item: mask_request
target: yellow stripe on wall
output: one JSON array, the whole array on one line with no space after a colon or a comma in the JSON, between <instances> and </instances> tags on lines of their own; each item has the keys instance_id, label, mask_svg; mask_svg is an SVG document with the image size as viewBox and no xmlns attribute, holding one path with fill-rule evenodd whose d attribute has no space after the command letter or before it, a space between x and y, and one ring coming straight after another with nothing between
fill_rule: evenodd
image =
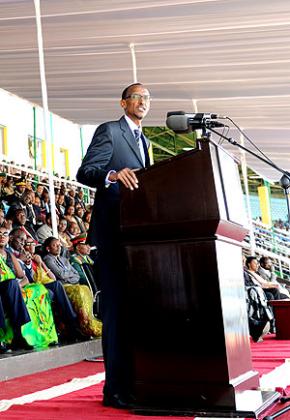
<instances>
[{"instance_id":1,"label":"yellow stripe on wall","mask_svg":"<svg viewBox=\"0 0 290 420\"><path fill-rule=\"evenodd\" d=\"M3 154L6 156L8 156L8 132L7 127L3 127Z\"/></svg>"},{"instance_id":2,"label":"yellow stripe on wall","mask_svg":"<svg viewBox=\"0 0 290 420\"><path fill-rule=\"evenodd\" d=\"M60 152L64 154L65 164L65 171L66 177L69 177L70 175L70 169L69 154L69 150L64 148L60 148Z\"/></svg>"},{"instance_id":3,"label":"yellow stripe on wall","mask_svg":"<svg viewBox=\"0 0 290 420\"><path fill-rule=\"evenodd\" d=\"M68 149L64 149L65 157L65 164L66 176L68 177L70 176L70 172L69 157L69 151Z\"/></svg>"},{"instance_id":4,"label":"yellow stripe on wall","mask_svg":"<svg viewBox=\"0 0 290 420\"><path fill-rule=\"evenodd\" d=\"M262 223L263 223L270 226L272 225L271 211L270 202L270 192L268 187L266 186L262 186L258 187L258 194L261 212L262 219Z\"/></svg>"}]
</instances>

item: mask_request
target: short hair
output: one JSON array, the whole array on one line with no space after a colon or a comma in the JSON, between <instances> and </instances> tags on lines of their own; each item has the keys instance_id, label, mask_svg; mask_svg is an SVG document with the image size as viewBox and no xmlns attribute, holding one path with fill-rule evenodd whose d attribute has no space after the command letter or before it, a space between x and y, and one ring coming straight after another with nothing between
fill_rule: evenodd
<instances>
[{"instance_id":1,"label":"short hair","mask_svg":"<svg viewBox=\"0 0 290 420\"><path fill-rule=\"evenodd\" d=\"M123 90L122 95L122 100L126 99L128 95L128 92L132 87L137 86L142 86L142 83L140 83L136 82L138 83L134 83L128 86Z\"/></svg>"},{"instance_id":2,"label":"short hair","mask_svg":"<svg viewBox=\"0 0 290 420\"><path fill-rule=\"evenodd\" d=\"M250 264L253 260L257 260L257 257L253 256L248 256L250 257L247 257L246 261L246 265L248 268Z\"/></svg>"},{"instance_id":3,"label":"short hair","mask_svg":"<svg viewBox=\"0 0 290 420\"><path fill-rule=\"evenodd\" d=\"M19 233L23 233L25 234L21 228L22 227L15 227L17 228L13 228L10 232L9 234L10 238L11 236L15 236Z\"/></svg>"},{"instance_id":4,"label":"short hair","mask_svg":"<svg viewBox=\"0 0 290 420\"><path fill-rule=\"evenodd\" d=\"M43 248L45 252L46 250L46 248L49 247L54 240L58 241L58 238L51 236L52 237L48 237L47 240L46 238L43 244Z\"/></svg>"}]
</instances>

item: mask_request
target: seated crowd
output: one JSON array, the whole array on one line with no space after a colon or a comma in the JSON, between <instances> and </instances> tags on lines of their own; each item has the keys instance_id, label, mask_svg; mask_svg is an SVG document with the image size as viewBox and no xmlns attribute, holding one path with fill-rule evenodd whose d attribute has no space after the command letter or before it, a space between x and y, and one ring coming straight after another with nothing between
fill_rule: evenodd
<instances>
[{"instance_id":1,"label":"seated crowd","mask_svg":"<svg viewBox=\"0 0 290 420\"><path fill-rule=\"evenodd\" d=\"M262 337L270 331L275 333L275 321L272 309L268 302L272 300L290 299L290 282L284 279L278 277L274 270L274 266L270 258L264 256L258 261L257 257L253 256L248 256L246 259L244 256L244 279L247 295L248 310L249 330L254 341L261 341Z\"/></svg>"},{"instance_id":2,"label":"seated crowd","mask_svg":"<svg viewBox=\"0 0 290 420\"><path fill-rule=\"evenodd\" d=\"M52 220L50 209L50 196L46 186L23 177L14 180L1 172L0 180L0 353L21 349L41 348L56 344L77 341L101 336L101 322L97 319L99 291L96 282L95 253L86 242L86 235L89 225L91 213L90 207L85 204L83 191L72 187L67 191L63 183L55 191L58 231L57 237L53 237Z\"/></svg>"}]
</instances>

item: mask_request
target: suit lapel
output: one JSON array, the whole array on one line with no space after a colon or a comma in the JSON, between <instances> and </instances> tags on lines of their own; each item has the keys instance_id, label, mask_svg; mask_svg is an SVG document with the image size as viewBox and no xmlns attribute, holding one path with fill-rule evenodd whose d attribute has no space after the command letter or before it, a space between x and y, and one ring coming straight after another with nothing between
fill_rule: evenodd
<instances>
[{"instance_id":1,"label":"suit lapel","mask_svg":"<svg viewBox=\"0 0 290 420\"><path fill-rule=\"evenodd\" d=\"M144 166L140 152L139 148L135 139L124 117L123 117L119 120L121 131L122 131L122 135L124 139L127 143L131 149L142 166L143 168Z\"/></svg>"}]
</instances>

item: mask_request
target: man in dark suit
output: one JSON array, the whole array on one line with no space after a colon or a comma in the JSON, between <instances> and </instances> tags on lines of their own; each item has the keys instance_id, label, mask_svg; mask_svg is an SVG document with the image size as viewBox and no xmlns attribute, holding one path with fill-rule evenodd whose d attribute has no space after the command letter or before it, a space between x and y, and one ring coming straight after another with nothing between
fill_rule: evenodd
<instances>
[{"instance_id":1,"label":"man in dark suit","mask_svg":"<svg viewBox=\"0 0 290 420\"><path fill-rule=\"evenodd\" d=\"M141 122L148 112L150 107L150 93L141 83L136 83L127 87L123 92L120 104L126 114L120 120L104 123L98 127L77 174L78 181L89 186L97 188L87 243L98 248L99 280L101 292L101 314L103 325L103 350L106 374L103 405L119 408L128 408L128 398L131 391L130 374L130 360L125 330L126 321L125 312L126 286L124 270L124 260L120 243L119 190L119 183L132 190L138 188L138 179L135 171L149 165L148 141L142 133Z\"/></svg>"}]
</instances>

